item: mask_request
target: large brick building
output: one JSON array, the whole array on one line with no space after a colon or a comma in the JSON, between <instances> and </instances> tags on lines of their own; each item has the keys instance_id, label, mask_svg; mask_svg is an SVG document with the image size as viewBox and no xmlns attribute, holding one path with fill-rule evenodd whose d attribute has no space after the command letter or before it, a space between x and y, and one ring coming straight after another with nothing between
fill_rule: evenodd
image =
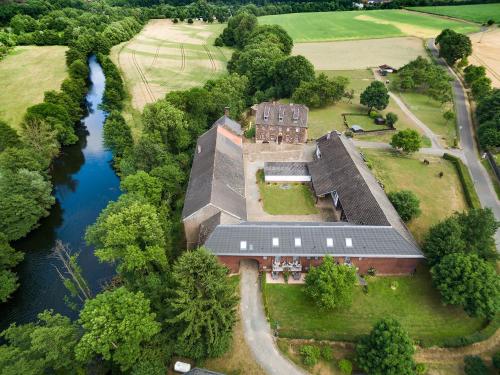
<instances>
[{"instance_id":1,"label":"large brick building","mask_svg":"<svg viewBox=\"0 0 500 375\"><path fill-rule=\"evenodd\" d=\"M305 105L295 104L284 104L272 102L263 102L257 106L255 122L256 132L255 136L256 142L297 143L304 143L307 141L308 115L309 110Z\"/></svg>"},{"instance_id":2,"label":"large brick building","mask_svg":"<svg viewBox=\"0 0 500 375\"><path fill-rule=\"evenodd\" d=\"M188 248L204 245L234 272L238 272L240 261L244 259L254 259L262 271L281 272L286 269L296 272L307 272L311 266L319 265L325 255L333 256L337 262L353 265L363 274L372 266L381 274L407 274L413 272L424 257L414 240L382 189L350 141L334 132L318 139L314 160L306 165L295 163L281 163L267 164L267 174L272 175L291 175L310 176L310 183L318 199L328 200L338 215L337 222L246 222L245 184L241 137L241 128L223 117L208 131L199 138L195 155L183 212L183 216Z\"/></svg>"}]
</instances>

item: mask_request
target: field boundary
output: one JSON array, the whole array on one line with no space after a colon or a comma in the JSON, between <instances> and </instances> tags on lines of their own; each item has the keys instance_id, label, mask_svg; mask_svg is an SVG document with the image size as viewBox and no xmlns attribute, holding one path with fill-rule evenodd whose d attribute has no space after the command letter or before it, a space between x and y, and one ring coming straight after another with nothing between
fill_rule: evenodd
<instances>
[{"instance_id":1,"label":"field boundary","mask_svg":"<svg viewBox=\"0 0 500 375\"><path fill-rule=\"evenodd\" d=\"M454 21L464 22L473 25L482 25L479 23L468 20L450 16L442 15L421 10L408 8L404 7L403 10L416 13L420 13L424 14L441 18L448 19ZM462 5L474 5L472 4L459 4ZM476 4L479 5L481 4Z\"/></svg>"}]
</instances>

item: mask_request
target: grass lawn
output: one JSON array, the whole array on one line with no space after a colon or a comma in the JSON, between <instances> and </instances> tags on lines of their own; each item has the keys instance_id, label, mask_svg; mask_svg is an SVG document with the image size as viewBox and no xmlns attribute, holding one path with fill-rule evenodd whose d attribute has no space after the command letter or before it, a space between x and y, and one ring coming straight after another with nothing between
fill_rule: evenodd
<instances>
[{"instance_id":1,"label":"grass lawn","mask_svg":"<svg viewBox=\"0 0 500 375\"><path fill-rule=\"evenodd\" d=\"M280 327L280 337L346 340L354 340L359 335L368 333L375 322L384 317L393 317L399 320L413 339L422 340L426 345L439 344L447 339L471 334L482 328L485 322L481 319L469 318L461 309L442 305L438 292L432 286L427 269L421 268L415 276L393 277L369 277L367 295L358 286L355 290L352 306L346 309L331 312L319 309L305 294L302 285L268 284L267 288L270 319L273 324L277 321ZM393 280L399 282L396 290L391 289L390 285Z\"/></svg>"},{"instance_id":2,"label":"grass lawn","mask_svg":"<svg viewBox=\"0 0 500 375\"><path fill-rule=\"evenodd\" d=\"M374 123L374 120L367 115L363 115L361 114L359 115L346 115L346 117L349 127L356 125L360 126L366 131L379 130L383 130L388 129L387 126L383 125L378 125Z\"/></svg>"},{"instance_id":3,"label":"grass lawn","mask_svg":"<svg viewBox=\"0 0 500 375\"><path fill-rule=\"evenodd\" d=\"M463 5L453 6L439 6L417 7L408 8L411 10L447 16L466 20L479 23L484 23L490 19L493 19L496 23L500 23L500 3L496 3L492 4Z\"/></svg>"},{"instance_id":4,"label":"grass lawn","mask_svg":"<svg viewBox=\"0 0 500 375\"><path fill-rule=\"evenodd\" d=\"M361 70L348 70L326 71L320 71L330 77L335 76L344 76L350 79L348 90L354 90L354 97L350 104L344 99L339 103L322 108L316 109L310 109L308 122L309 124L309 138L315 139L320 137L330 131L335 130L344 132L346 129L343 123L342 113L363 113L367 112L367 108L359 103L359 97L361 93L374 79L373 72L369 69L363 69ZM381 113L385 115L389 112L394 112L398 117L398 121L396 124L396 129L400 130L408 128L416 129L420 134L421 132L403 112L391 98L388 107ZM369 135L355 135L362 140L384 142L389 142L393 132L389 132L385 134Z\"/></svg>"},{"instance_id":5,"label":"grass lawn","mask_svg":"<svg viewBox=\"0 0 500 375\"><path fill-rule=\"evenodd\" d=\"M439 17L400 10L376 10L370 11L321 12L317 13L298 13L274 15L259 17L259 24L277 24L285 28L295 42L304 42L353 39L365 39L393 37L409 35L424 37L437 36L444 28L451 28L458 32L472 32L478 30L478 27L464 22L446 19Z\"/></svg>"},{"instance_id":6,"label":"grass lawn","mask_svg":"<svg viewBox=\"0 0 500 375\"><path fill-rule=\"evenodd\" d=\"M0 119L5 121L14 128L18 129L27 108L43 101L45 91L54 90L59 90L62 82L67 77L65 59L65 52L68 47L58 46L19 46L0 63L0 80L1 84L0 95Z\"/></svg>"},{"instance_id":7,"label":"grass lawn","mask_svg":"<svg viewBox=\"0 0 500 375\"><path fill-rule=\"evenodd\" d=\"M443 144L452 147L457 136L455 121L447 121L443 118L443 114L446 109L437 100L433 99L426 95L418 93L399 93L400 96L405 103L416 116L423 122L436 134L440 135ZM451 104L449 106L451 109Z\"/></svg>"},{"instance_id":8,"label":"grass lawn","mask_svg":"<svg viewBox=\"0 0 500 375\"><path fill-rule=\"evenodd\" d=\"M263 205L264 211L272 215L304 215L315 214L319 212L315 206L312 192L307 185L298 183L290 183L284 184L260 182L259 185L259 190Z\"/></svg>"},{"instance_id":9,"label":"grass lawn","mask_svg":"<svg viewBox=\"0 0 500 375\"><path fill-rule=\"evenodd\" d=\"M386 192L396 191L405 189L413 191L420 200L421 215L410 222L408 226L417 241L421 242L431 226L449 216L456 211L464 211L466 207L462 187L454 167L450 162L438 157L424 157L431 163L425 166L422 155L408 156L402 156L392 152L386 151L363 149L364 154L369 160L373 171L377 178L383 182ZM441 172L445 173L442 178L437 175Z\"/></svg>"}]
</instances>

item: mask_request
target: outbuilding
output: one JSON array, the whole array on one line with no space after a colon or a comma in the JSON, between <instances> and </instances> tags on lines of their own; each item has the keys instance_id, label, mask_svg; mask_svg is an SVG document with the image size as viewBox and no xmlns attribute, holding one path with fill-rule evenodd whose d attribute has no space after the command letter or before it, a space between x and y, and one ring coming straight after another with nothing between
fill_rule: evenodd
<instances>
[{"instance_id":1,"label":"outbuilding","mask_svg":"<svg viewBox=\"0 0 500 375\"><path fill-rule=\"evenodd\" d=\"M309 173L307 163L305 162L266 162L264 166L264 176L266 182L301 182L303 183L311 181L311 177Z\"/></svg>"}]
</instances>

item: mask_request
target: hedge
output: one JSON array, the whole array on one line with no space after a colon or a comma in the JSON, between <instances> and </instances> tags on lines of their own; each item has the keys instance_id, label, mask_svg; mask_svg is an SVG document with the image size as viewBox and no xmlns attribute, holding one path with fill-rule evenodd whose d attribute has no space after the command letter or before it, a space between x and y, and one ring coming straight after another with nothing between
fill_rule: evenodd
<instances>
[{"instance_id":1,"label":"hedge","mask_svg":"<svg viewBox=\"0 0 500 375\"><path fill-rule=\"evenodd\" d=\"M456 169L464 191L465 198L467 203L470 208L481 208L481 205L471 177L469 173L468 169L464 164L461 159L447 153L444 153L443 158L452 162Z\"/></svg>"},{"instance_id":2,"label":"hedge","mask_svg":"<svg viewBox=\"0 0 500 375\"><path fill-rule=\"evenodd\" d=\"M500 314L497 314L484 328L472 334L467 336L458 337L451 339L443 341L443 347L447 347L451 348L456 347L461 347L484 341L490 338L500 327Z\"/></svg>"}]
</instances>

